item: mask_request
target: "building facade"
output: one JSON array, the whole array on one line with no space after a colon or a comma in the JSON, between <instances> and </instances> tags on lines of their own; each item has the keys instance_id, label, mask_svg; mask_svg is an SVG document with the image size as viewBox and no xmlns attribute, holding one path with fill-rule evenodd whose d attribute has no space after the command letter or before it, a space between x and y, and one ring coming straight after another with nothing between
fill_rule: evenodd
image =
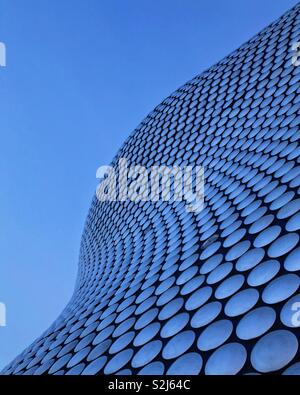
<instances>
[{"instance_id":1,"label":"building facade","mask_svg":"<svg viewBox=\"0 0 300 395\"><path fill-rule=\"evenodd\" d=\"M300 39L300 8L299 4L217 64L179 88L152 111L131 134L112 161L112 166L116 168L120 158L126 158L128 166L202 166L204 170L204 204L201 210L186 210L187 200L100 201L95 195L87 218L81 244L78 277L73 297L63 312L48 330L3 370L3 374L195 374L300 374L300 277L300 246L299 239L300 217L300 128L300 92L297 44Z\"/></svg>"}]
</instances>

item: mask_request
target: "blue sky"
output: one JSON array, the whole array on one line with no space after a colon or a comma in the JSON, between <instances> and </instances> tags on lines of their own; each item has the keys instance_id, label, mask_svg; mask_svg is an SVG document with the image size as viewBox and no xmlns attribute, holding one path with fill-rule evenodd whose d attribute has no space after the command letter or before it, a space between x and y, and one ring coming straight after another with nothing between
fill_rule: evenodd
<instances>
[{"instance_id":1,"label":"blue sky","mask_svg":"<svg viewBox=\"0 0 300 395\"><path fill-rule=\"evenodd\" d=\"M0 301L7 305L7 327L0 327L0 369L27 346L50 325L63 308L72 294L76 276L79 245L84 222L97 183L95 173L98 166L108 164L126 137L152 108L179 86L222 58L298 2L296 1L250 0L50 0L0 0L0 41L5 42L7 49L7 68L0 68L0 118L1 122L0 167L1 188L0 193Z\"/></svg>"}]
</instances>

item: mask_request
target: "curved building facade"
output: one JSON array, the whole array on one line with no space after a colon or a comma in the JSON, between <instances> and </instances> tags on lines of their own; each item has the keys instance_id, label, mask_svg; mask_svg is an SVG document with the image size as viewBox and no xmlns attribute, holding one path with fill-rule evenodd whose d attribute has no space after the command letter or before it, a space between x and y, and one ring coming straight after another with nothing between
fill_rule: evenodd
<instances>
[{"instance_id":1,"label":"curved building facade","mask_svg":"<svg viewBox=\"0 0 300 395\"><path fill-rule=\"evenodd\" d=\"M300 374L300 276L300 246L299 239L300 217L300 128L300 67L293 53L300 38L300 9L298 5L217 64L179 88L152 111L132 133L114 158L112 165L116 168L119 158L126 158L129 166L203 166L205 171L204 206L199 212L187 211L185 201L101 201L94 197L86 222L81 244L78 277L73 297L63 312L48 330L3 370L3 374L195 374Z\"/></svg>"}]
</instances>

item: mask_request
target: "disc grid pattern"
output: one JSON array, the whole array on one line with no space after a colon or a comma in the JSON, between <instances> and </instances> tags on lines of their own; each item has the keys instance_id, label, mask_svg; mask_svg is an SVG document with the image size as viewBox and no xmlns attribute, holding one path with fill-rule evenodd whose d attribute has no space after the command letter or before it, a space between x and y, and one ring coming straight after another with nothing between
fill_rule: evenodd
<instances>
[{"instance_id":1,"label":"disc grid pattern","mask_svg":"<svg viewBox=\"0 0 300 395\"><path fill-rule=\"evenodd\" d=\"M300 5L284 15L230 55L174 92L150 113L129 137L111 163L116 167L119 158L127 158L128 165L205 166L205 208L199 213L188 213L183 202L100 202L94 197L86 222L81 244L78 277L74 295L64 311L49 329L3 370L3 374L158 374L300 374L300 328L293 325L294 303L300 304L300 245L299 241L300 215L300 86L299 82L300 68L292 65L292 44L300 40Z\"/></svg>"}]
</instances>

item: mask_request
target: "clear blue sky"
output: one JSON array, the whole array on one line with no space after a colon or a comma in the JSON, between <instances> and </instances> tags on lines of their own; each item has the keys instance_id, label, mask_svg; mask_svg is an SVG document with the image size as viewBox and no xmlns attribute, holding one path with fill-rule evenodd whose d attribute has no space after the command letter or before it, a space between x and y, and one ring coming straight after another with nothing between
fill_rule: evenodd
<instances>
[{"instance_id":1,"label":"clear blue sky","mask_svg":"<svg viewBox=\"0 0 300 395\"><path fill-rule=\"evenodd\" d=\"M270 0L86 0L0 0L0 40L7 45L7 68L0 68L0 120L1 124L0 165L0 219L0 301L7 305L7 328L0 327L0 368L5 365L52 323L70 298L75 281L80 240L84 222L96 185L95 171L98 166L108 164L123 141L149 111L176 88L226 55L298 2L294 0L275 1Z\"/></svg>"}]
</instances>

